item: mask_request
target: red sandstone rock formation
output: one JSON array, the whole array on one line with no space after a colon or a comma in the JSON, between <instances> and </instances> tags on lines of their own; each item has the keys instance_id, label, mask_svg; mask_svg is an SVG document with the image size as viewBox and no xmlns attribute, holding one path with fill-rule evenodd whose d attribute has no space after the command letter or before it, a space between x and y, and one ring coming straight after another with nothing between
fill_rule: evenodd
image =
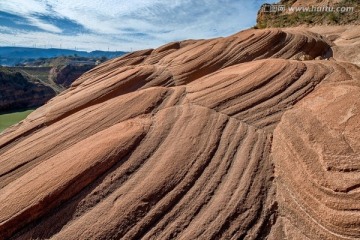
<instances>
[{"instance_id":1,"label":"red sandstone rock formation","mask_svg":"<svg viewBox=\"0 0 360 240\"><path fill-rule=\"evenodd\" d=\"M70 88L33 113L21 123L9 129L0 136L0 239L8 239L279 239L347 239L360 237L360 226L358 197L359 175L359 108L360 72L358 67L350 63L322 60L303 61L289 60L300 54L315 58L329 54L331 42L320 35L303 30L268 30L246 30L229 37L210 40L175 42L153 50L140 51L105 63L83 75Z\"/></svg>"},{"instance_id":2,"label":"red sandstone rock formation","mask_svg":"<svg viewBox=\"0 0 360 240\"><path fill-rule=\"evenodd\" d=\"M332 41L332 48L333 56L337 61L350 62L356 64L360 67L360 56L359 52L360 46L360 29L358 25L346 25L344 26L317 26L308 28L308 30L322 35Z\"/></svg>"}]
</instances>

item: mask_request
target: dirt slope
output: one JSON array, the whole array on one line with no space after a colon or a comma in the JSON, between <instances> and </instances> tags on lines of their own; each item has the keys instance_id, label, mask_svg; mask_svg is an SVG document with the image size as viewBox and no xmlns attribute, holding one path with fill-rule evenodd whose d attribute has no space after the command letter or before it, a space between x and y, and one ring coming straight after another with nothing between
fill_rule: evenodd
<instances>
[{"instance_id":1,"label":"dirt slope","mask_svg":"<svg viewBox=\"0 0 360 240\"><path fill-rule=\"evenodd\" d=\"M345 239L360 237L358 211L358 167L360 118L357 103L360 85L360 68L351 63L323 60L297 61L299 55L312 59L331 56L331 42L320 35L303 30L247 30L226 38L172 43L154 50L144 50L108 62L93 69L81 77L67 90L33 113L20 124L0 135L0 239L254 239Z\"/></svg>"}]
</instances>

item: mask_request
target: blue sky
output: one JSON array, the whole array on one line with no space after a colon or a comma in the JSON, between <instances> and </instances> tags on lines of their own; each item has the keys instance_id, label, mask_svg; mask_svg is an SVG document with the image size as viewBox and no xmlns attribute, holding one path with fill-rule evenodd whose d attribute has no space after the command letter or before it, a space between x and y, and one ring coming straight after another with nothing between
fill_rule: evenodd
<instances>
[{"instance_id":1,"label":"blue sky","mask_svg":"<svg viewBox=\"0 0 360 240\"><path fill-rule=\"evenodd\" d=\"M118 50L129 51L157 47L168 42L186 39L199 39L226 36L255 25L257 11L263 3L277 1L265 0L125 0L0 0L0 46L7 46L50 47L87 50L108 50L113 51Z\"/></svg>"}]
</instances>

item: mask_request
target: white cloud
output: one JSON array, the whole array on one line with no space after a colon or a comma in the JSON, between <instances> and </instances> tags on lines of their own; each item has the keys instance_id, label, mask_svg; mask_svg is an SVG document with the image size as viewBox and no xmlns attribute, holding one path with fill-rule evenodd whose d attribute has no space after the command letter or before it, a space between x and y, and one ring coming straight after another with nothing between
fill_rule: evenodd
<instances>
[{"instance_id":1,"label":"white cloud","mask_svg":"<svg viewBox=\"0 0 360 240\"><path fill-rule=\"evenodd\" d=\"M30 24L31 25L39 28L45 31L56 33L62 33L62 30L56 26L51 24L47 23L46 22L34 17L26 17Z\"/></svg>"},{"instance_id":2,"label":"white cloud","mask_svg":"<svg viewBox=\"0 0 360 240\"><path fill-rule=\"evenodd\" d=\"M104 1L72 0L6 0L0 4L0 10L25 17L32 25L51 33L45 34L47 39L42 39L45 33L27 32L19 32L12 37L17 43L23 42L22 38L30 38L42 42L56 42L70 41L69 45L78 45L83 44L83 48L98 48L108 46L125 50L155 47L170 41L192 38L208 38L229 35L236 32L254 25L257 11L264 0L159 0L108 0ZM40 15L63 19L68 19L84 27L89 33L69 37L61 35L62 29L52 23L39 19ZM0 42L7 36L3 32L0 36Z\"/></svg>"},{"instance_id":3,"label":"white cloud","mask_svg":"<svg viewBox=\"0 0 360 240\"><path fill-rule=\"evenodd\" d=\"M46 3L45 5L42 1L30 0L25 0L27 1L21 0L1 0L1 2L0 9L5 12L18 14L23 15L28 15L34 13L46 13L47 11Z\"/></svg>"},{"instance_id":4,"label":"white cloud","mask_svg":"<svg viewBox=\"0 0 360 240\"><path fill-rule=\"evenodd\" d=\"M27 20L30 25L37 27L42 30L61 34L62 30L54 25L49 23L47 23L43 20L39 19L36 15L46 14L48 13L48 9L47 5L40 1L30 0L25 1L19 0L11 0L7 1L2 1L0 6L0 10L11 14L18 15L22 17Z\"/></svg>"},{"instance_id":5,"label":"white cloud","mask_svg":"<svg viewBox=\"0 0 360 240\"><path fill-rule=\"evenodd\" d=\"M112 51L129 51L155 47L164 43L157 41L145 44L140 40L127 37L110 35L100 35L92 33L85 33L74 35L64 35L48 32L35 32L23 30L18 30L7 27L0 26L0 41L1 45L6 46L33 47L35 46L39 48L54 48L73 49L89 51L95 50Z\"/></svg>"}]
</instances>

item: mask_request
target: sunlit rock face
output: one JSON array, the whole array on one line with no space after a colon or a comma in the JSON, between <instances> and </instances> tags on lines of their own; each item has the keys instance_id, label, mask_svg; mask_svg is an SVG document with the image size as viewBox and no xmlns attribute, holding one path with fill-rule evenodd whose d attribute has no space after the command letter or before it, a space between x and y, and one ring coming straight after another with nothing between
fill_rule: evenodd
<instances>
[{"instance_id":1,"label":"sunlit rock face","mask_svg":"<svg viewBox=\"0 0 360 240\"><path fill-rule=\"evenodd\" d=\"M207 40L193 40L171 43L157 49L140 51L107 62L89 71L72 84L70 88L31 114L23 122L0 135L0 239L267 239L346 239L359 237L359 150L359 108L359 68L351 63L325 60L298 61L296 57L300 54L316 59L329 57L332 41L318 34L302 30L246 30L230 37Z\"/></svg>"}]
</instances>

